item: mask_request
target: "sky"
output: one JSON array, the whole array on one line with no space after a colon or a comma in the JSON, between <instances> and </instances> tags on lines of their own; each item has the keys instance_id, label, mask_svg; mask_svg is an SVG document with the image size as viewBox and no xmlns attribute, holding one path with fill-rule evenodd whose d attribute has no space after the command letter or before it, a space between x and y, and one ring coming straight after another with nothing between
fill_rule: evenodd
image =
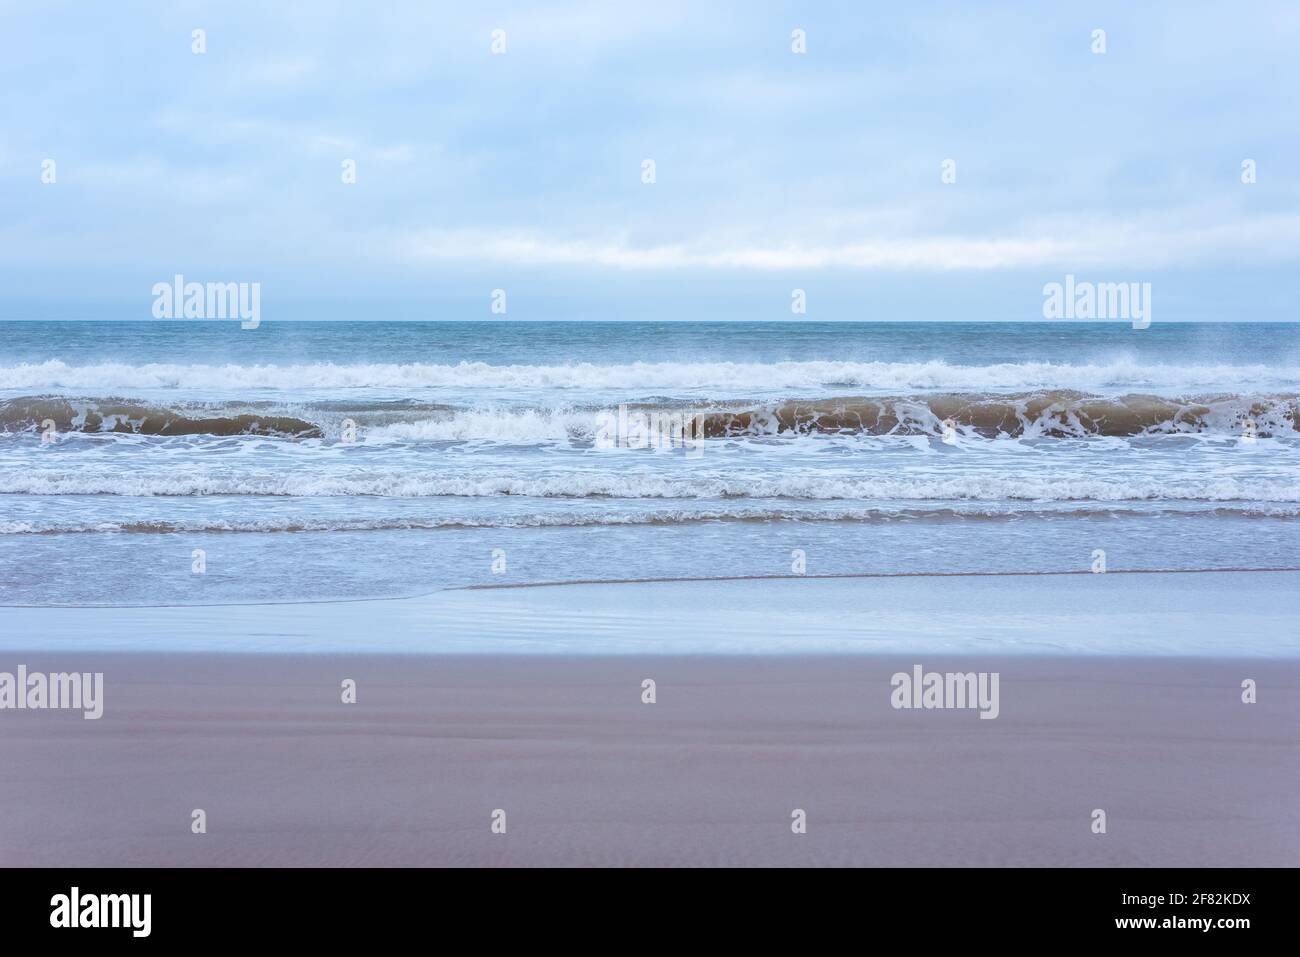
<instances>
[{"instance_id":1,"label":"sky","mask_svg":"<svg viewBox=\"0 0 1300 957\"><path fill-rule=\"evenodd\" d=\"M157 281L260 282L264 319L491 319L492 290L507 290L507 319L595 319L1040 320L1044 285L1070 274L1094 282L1151 282L1154 320L1296 320L1300 282L1300 5L1288 2L898 3L626 2L480 3L0 2L0 318L148 318ZM791 315L792 290L805 290L807 313ZM1242 183L1244 160L1254 160L1256 182Z\"/></svg>"}]
</instances>

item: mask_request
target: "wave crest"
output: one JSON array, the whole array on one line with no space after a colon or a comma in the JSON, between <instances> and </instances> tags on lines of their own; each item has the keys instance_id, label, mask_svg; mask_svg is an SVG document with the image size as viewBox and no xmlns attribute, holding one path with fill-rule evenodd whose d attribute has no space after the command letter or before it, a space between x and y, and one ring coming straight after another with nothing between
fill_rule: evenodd
<instances>
[{"instance_id":1,"label":"wave crest","mask_svg":"<svg viewBox=\"0 0 1300 957\"><path fill-rule=\"evenodd\" d=\"M302 438L321 437L324 433L318 425L291 416L254 414L246 412L198 417L164 407L122 400L73 400L51 397L25 397L0 402L0 432L41 431L49 422L60 432L136 434L166 436L199 435L233 436L238 435L286 436Z\"/></svg>"},{"instance_id":2,"label":"wave crest","mask_svg":"<svg viewBox=\"0 0 1300 957\"><path fill-rule=\"evenodd\" d=\"M515 496L548 499L683 499L750 500L754 499L896 501L1156 502L1160 501L1300 503L1300 483L1293 479L1245 478L1228 474L1202 477L1176 485L1160 478L1107 477L1094 475L972 474L945 476L853 477L837 475L795 475L675 476L618 472L536 475L474 473L460 476L366 472L347 474L206 474L194 471L145 474L140 472L42 471L29 470L0 473L0 494L37 495L353 497L387 497L394 498Z\"/></svg>"},{"instance_id":3,"label":"wave crest","mask_svg":"<svg viewBox=\"0 0 1300 957\"><path fill-rule=\"evenodd\" d=\"M0 535L51 535L89 533L154 534L193 533L275 533L502 528L570 528L600 526L648 526L722 522L761 522L784 521L869 524L958 520L967 521L1004 522L1043 517L1059 519L1149 517L1153 514L1291 520L1300 519L1300 506L1221 505L1209 508L1176 507L1134 510L1114 506L1052 507L979 505L955 507L814 507L754 505L748 506L655 509L637 511L561 512L487 516L322 518L287 516L232 520L209 517L146 520L82 521L57 518L0 522Z\"/></svg>"},{"instance_id":4,"label":"wave crest","mask_svg":"<svg viewBox=\"0 0 1300 957\"><path fill-rule=\"evenodd\" d=\"M1175 399L1137 393L1108 398L1057 390L1013 395L945 394L917 397L846 397L763 403L732 401L688 405L678 402L628 404L622 418L656 430L687 423L693 437L696 419L705 438L815 435L942 435L948 425L969 438L1048 438L1109 437L1199 433L1241 435L1250 427L1260 438L1290 434L1300 429L1300 398L1296 395L1218 395ZM328 403L287 408L265 403L221 403L178 408L121 399L74 399L54 397L26 397L0 401L0 432L36 432L49 421L61 432L114 433L161 436L214 435L249 435L299 438L338 438L342 421L352 420L362 443L468 441L511 443L588 442L620 415L617 409L582 408L540 409L456 408L438 404Z\"/></svg>"},{"instance_id":5,"label":"wave crest","mask_svg":"<svg viewBox=\"0 0 1300 957\"><path fill-rule=\"evenodd\" d=\"M764 393L771 390L850 389L891 392L944 390L977 392L1064 389L1098 392L1141 389L1176 391L1292 389L1300 385L1300 368L1259 365L1151 365L1128 360L1099 364L1032 362L963 366L938 360L912 362L793 361L770 363L704 362L544 365L492 365L478 361L454 364L408 363L241 365L100 363L78 367L53 360L0 367L0 388L11 390L77 390L95 395L134 389L166 389L203 391L347 389L498 389L711 390L724 394Z\"/></svg>"}]
</instances>

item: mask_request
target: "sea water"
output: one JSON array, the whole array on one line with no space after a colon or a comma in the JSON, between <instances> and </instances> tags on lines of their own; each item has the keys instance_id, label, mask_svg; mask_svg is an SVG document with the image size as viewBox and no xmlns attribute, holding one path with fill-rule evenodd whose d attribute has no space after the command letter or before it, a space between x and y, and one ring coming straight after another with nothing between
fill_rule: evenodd
<instances>
[{"instance_id":1,"label":"sea water","mask_svg":"<svg viewBox=\"0 0 1300 957\"><path fill-rule=\"evenodd\" d=\"M455 585L726 576L997 572L1300 567L1300 324L1129 323L263 322L255 330L220 321L70 322L0 322L0 605L174 605L410 596ZM599 425L620 411L701 423L698 448L671 441L597 442Z\"/></svg>"}]
</instances>

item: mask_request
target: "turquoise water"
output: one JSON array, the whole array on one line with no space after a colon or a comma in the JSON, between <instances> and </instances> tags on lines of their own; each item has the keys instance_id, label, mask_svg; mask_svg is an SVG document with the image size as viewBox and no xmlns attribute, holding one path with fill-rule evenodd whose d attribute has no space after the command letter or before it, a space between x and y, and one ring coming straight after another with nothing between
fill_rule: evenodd
<instances>
[{"instance_id":1,"label":"turquoise water","mask_svg":"<svg viewBox=\"0 0 1300 957\"><path fill-rule=\"evenodd\" d=\"M252 331L230 322L0 322L0 604L190 604L413 595L452 584L794 573L1071 570L1090 567L1099 548L1112 568L1254 568L1300 566L1299 326L1292 324L1156 324L1142 331L1123 323L264 323ZM692 442L673 432L608 432L640 415L701 430Z\"/></svg>"}]
</instances>

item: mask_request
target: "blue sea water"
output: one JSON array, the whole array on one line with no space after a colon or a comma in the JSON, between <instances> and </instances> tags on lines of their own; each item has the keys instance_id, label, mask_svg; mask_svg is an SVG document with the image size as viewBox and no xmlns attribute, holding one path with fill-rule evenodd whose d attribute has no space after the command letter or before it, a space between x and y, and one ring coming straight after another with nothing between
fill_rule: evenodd
<instances>
[{"instance_id":1,"label":"blue sea water","mask_svg":"<svg viewBox=\"0 0 1300 957\"><path fill-rule=\"evenodd\" d=\"M1300 566L1300 324L1251 324L1004 323L279 323L191 322L0 322L0 604L201 604L411 595L460 584L704 576L1088 569L1101 549L1110 568L1259 568ZM650 442L634 431L609 447L607 426L641 416L701 425L698 442Z\"/></svg>"}]
</instances>

